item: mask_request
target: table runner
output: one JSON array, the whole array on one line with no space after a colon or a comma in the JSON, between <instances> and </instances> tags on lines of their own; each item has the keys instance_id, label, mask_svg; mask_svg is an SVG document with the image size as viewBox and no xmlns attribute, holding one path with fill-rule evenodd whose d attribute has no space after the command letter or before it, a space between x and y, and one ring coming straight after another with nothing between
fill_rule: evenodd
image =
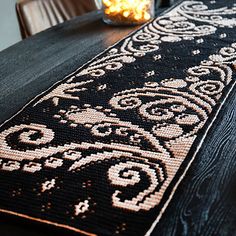
<instances>
[{"instance_id":1,"label":"table runner","mask_svg":"<svg viewBox=\"0 0 236 236\"><path fill-rule=\"evenodd\" d=\"M236 55L235 31L236 21L236 6L233 1L228 1L226 8L224 2L208 1L184 1L150 23L146 25L106 51L33 100L12 118L1 126L0 135L0 201L0 212L7 213L73 230L88 235L99 234L105 235L122 234L149 235L162 216L176 189L194 159L218 113L223 111L222 107L234 86Z\"/></svg>"}]
</instances>

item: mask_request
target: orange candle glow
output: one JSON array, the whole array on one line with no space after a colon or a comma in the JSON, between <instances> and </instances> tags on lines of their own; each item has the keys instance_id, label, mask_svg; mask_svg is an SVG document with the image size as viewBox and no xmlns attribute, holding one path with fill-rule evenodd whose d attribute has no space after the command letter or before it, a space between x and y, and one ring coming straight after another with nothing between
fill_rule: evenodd
<instances>
[{"instance_id":1,"label":"orange candle glow","mask_svg":"<svg viewBox=\"0 0 236 236\"><path fill-rule=\"evenodd\" d=\"M154 0L103 0L104 12L104 18L105 22L111 23L114 24L141 24L148 21L149 20L153 17L154 13Z\"/></svg>"}]
</instances>

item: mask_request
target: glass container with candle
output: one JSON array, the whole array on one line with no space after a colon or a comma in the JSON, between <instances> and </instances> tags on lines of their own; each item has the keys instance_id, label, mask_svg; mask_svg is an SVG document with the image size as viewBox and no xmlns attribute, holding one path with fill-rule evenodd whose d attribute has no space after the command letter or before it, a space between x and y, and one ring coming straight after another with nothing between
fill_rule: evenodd
<instances>
[{"instance_id":1,"label":"glass container with candle","mask_svg":"<svg viewBox=\"0 0 236 236\"><path fill-rule=\"evenodd\" d=\"M116 25L133 25L142 24L148 21L154 17L154 1L156 0L102 0L103 2L103 10L104 12L103 19L106 23Z\"/></svg>"}]
</instances>

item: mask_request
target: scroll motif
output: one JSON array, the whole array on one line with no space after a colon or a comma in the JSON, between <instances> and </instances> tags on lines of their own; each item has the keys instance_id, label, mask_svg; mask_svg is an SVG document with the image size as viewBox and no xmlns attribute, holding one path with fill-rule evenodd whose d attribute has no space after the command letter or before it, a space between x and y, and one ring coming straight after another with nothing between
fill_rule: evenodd
<instances>
[{"instance_id":1,"label":"scroll motif","mask_svg":"<svg viewBox=\"0 0 236 236\"><path fill-rule=\"evenodd\" d=\"M188 152L198 132L204 125L213 107L221 97L224 87L228 85L232 79L232 70L230 66L236 62L236 47L235 43L228 47L222 48L218 54L209 56L208 60L202 61L200 65L189 68L186 77L181 79L173 78L166 79L159 82L146 82L144 87L127 90L114 94L109 102L112 109L106 109L85 104L84 107L72 106L67 110L60 110L54 117L55 121L76 128L81 125L88 130L92 136L104 139L115 137L122 139L127 139L128 144L119 144L114 140L109 144L98 142L93 144L88 142L80 143L73 142L62 145L50 145L55 138L55 132L44 125L34 123L17 125L5 130L0 134L2 170L9 171L21 170L25 172L34 173L46 168L60 168L66 160L73 161L67 171L79 171L83 168L89 168L94 163L116 158L124 158L126 162L121 162L110 167L107 173L111 185L126 187L134 185L141 181L139 174L139 169L146 173L150 182L148 187L131 200L122 200L118 197L123 193L117 189L112 196L113 206L127 209L132 211L147 210L157 206L166 188L171 181ZM122 119L117 116L118 111L134 110L134 115L146 121L151 129L147 130ZM10 145L12 138L17 139L19 145L28 146L27 150L23 151ZM98 149L102 151L103 147L111 151L88 155L84 154L87 149ZM204 79L214 72L218 76L213 79ZM151 152L142 150L145 141ZM122 182L122 178L128 178L127 182ZM60 99L70 99L69 96ZM50 92L51 96L55 93Z\"/></svg>"},{"instance_id":2,"label":"scroll motif","mask_svg":"<svg viewBox=\"0 0 236 236\"><path fill-rule=\"evenodd\" d=\"M232 27L236 26L236 19L233 14L236 14L236 6L229 8L225 7L211 10L202 2L198 1L185 1L177 7L163 16L157 18L141 30L126 39L120 48L114 48L109 51L106 56L93 62L86 68L77 74L77 76L90 75L93 77L98 77L104 75L106 70L116 70L121 68L124 64L133 62L140 57L142 57L151 52L158 51L162 43L171 43L186 40L192 40L197 37L200 37L212 34L216 32L218 27Z\"/></svg>"},{"instance_id":3,"label":"scroll motif","mask_svg":"<svg viewBox=\"0 0 236 236\"><path fill-rule=\"evenodd\" d=\"M145 26L63 81L55 85L45 94L36 99L23 110L1 127L0 138L0 172L4 191L0 191L0 198L7 202L1 201L5 208L18 206L18 212L36 217L42 217L58 225L67 223L79 232L78 227L100 233L100 228L112 235L130 234L135 235L143 235L153 223L158 221L181 179L195 157L191 154L200 148L199 140L204 137L203 133L209 129L211 120L218 111L234 85L233 77L235 73L236 55L236 43L229 43L227 47L217 45L217 50L213 47L207 57L203 51L205 41L213 46L211 38L205 36L213 34L219 38L227 38L226 33L233 35L230 28L235 26L235 7L211 9L199 1L185 1L174 9ZM175 49L182 45L189 61L179 65L177 60L182 60L182 51ZM176 48L170 50L169 44L175 44ZM132 70L123 70L125 65ZM25 204L33 206L31 211ZM191 48L193 44L200 47ZM112 217L112 221L104 225ZM227 27L228 31L222 31ZM16 209L10 209L13 213Z\"/></svg>"}]
</instances>

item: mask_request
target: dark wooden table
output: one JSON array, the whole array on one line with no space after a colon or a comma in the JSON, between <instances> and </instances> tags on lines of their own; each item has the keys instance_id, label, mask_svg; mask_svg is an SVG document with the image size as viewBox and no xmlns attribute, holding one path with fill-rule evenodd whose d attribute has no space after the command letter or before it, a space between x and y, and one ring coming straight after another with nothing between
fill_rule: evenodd
<instances>
[{"instance_id":1,"label":"dark wooden table","mask_svg":"<svg viewBox=\"0 0 236 236\"><path fill-rule=\"evenodd\" d=\"M0 53L0 123L9 118L30 100L59 80L82 65L90 59L128 34L136 28L130 27L113 27L103 24L101 20L101 13L93 12L57 26L19 43L5 50ZM175 194L173 199L152 235L236 235L236 144L236 111L235 107L236 101L236 91L233 91L225 106L225 115L216 119L221 121L221 125L214 125L209 133L201 150ZM42 225L6 215L0 215L0 236L17 236L21 235L28 236L63 236L76 235L72 232L59 231L51 226Z\"/></svg>"}]
</instances>

